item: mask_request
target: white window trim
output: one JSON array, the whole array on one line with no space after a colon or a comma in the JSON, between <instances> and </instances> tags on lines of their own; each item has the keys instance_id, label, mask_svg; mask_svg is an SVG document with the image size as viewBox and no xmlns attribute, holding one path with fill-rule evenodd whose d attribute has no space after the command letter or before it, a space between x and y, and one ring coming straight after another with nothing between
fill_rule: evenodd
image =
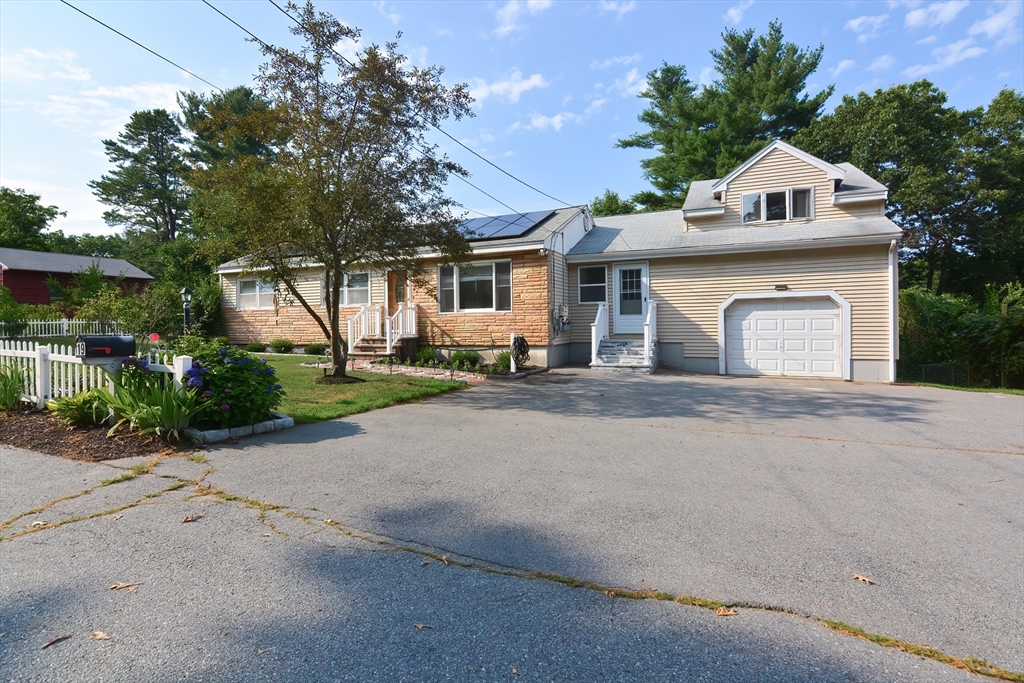
<instances>
[{"instance_id":1,"label":"white window trim","mask_svg":"<svg viewBox=\"0 0 1024 683\"><path fill-rule=\"evenodd\" d=\"M596 305L608 302L608 269L606 265L594 266L590 266L580 265L577 270L577 303L580 305ZM598 285L583 285L580 271L585 268L602 268L604 271L604 281L605 295L603 301L583 302L581 296L582 286L596 287Z\"/></svg>"},{"instance_id":2,"label":"white window trim","mask_svg":"<svg viewBox=\"0 0 1024 683\"><path fill-rule=\"evenodd\" d=\"M348 303L348 296L349 289L347 285L348 281L349 273L344 274L344 284L340 289L339 293L341 298L341 302L337 307L352 307L372 304L372 274L368 271L357 271L350 274L352 275L367 274L367 288L356 288L358 291L367 290L367 302L363 303ZM328 285L328 275L325 273L320 279L321 299L320 308L326 308L326 304Z\"/></svg>"},{"instance_id":3,"label":"white window trim","mask_svg":"<svg viewBox=\"0 0 1024 683\"><path fill-rule=\"evenodd\" d=\"M464 309L460 307L459 292L459 269L457 265L437 266L437 277L438 311L439 315L489 313L507 314L512 312L514 305L511 294L515 291L512 283L513 271L511 259L494 259L496 260L474 261L465 264L472 267L490 265L492 269L492 301L497 303L497 277L493 266L498 263L510 263L510 310L499 310L493 307L487 308ZM441 270L445 267L453 267L454 311L441 311Z\"/></svg>"},{"instance_id":4,"label":"white window trim","mask_svg":"<svg viewBox=\"0 0 1024 683\"><path fill-rule=\"evenodd\" d=\"M813 221L815 214L815 186L794 186L783 188L769 189L758 192L747 192L741 193L740 210L741 223L745 225L756 224L774 224L792 221ZM766 194L778 192L786 192L786 219L770 220L765 219L767 211L767 203ZM793 218L792 214L793 198L792 194L794 190L810 190L809 202L810 206L810 217ZM761 219L747 221L743 219L743 201L745 196L760 195L761 209Z\"/></svg>"},{"instance_id":5,"label":"white window trim","mask_svg":"<svg viewBox=\"0 0 1024 683\"><path fill-rule=\"evenodd\" d=\"M241 302L242 292L242 284L245 282L252 282L266 286L270 284L254 277L236 279L236 310L242 311L249 310L274 310L276 301L276 287L272 287L270 294L259 292L259 288L257 285L257 306L252 308L243 307ZM270 300L270 305L262 305L262 298L268 296Z\"/></svg>"}]
</instances>

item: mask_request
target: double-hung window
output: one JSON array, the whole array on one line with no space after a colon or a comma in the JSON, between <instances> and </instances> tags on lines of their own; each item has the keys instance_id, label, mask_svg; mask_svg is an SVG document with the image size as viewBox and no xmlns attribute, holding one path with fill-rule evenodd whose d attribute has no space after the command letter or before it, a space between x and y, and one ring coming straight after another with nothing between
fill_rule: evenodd
<instances>
[{"instance_id":1,"label":"double-hung window","mask_svg":"<svg viewBox=\"0 0 1024 683\"><path fill-rule=\"evenodd\" d=\"M786 189L744 194L741 198L742 223L774 222L789 220L813 219L813 188L790 188Z\"/></svg>"},{"instance_id":2,"label":"double-hung window","mask_svg":"<svg viewBox=\"0 0 1024 683\"><path fill-rule=\"evenodd\" d=\"M511 311L512 300L511 273L511 261L472 262L462 267L454 266L440 266L438 296L440 312L471 311Z\"/></svg>"},{"instance_id":3,"label":"double-hung window","mask_svg":"<svg viewBox=\"0 0 1024 683\"><path fill-rule=\"evenodd\" d=\"M578 270L579 279L578 288L578 300L579 304L596 303L602 303L607 301L607 270L605 266L581 266Z\"/></svg>"},{"instance_id":4,"label":"double-hung window","mask_svg":"<svg viewBox=\"0 0 1024 683\"><path fill-rule=\"evenodd\" d=\"M370 303L369 272L360 273L346 273L343 278L342 286L340 289L338 306L358 306ZM326 301L326 294L330 289L332 280L329 274L323 281L324 293L322 300Z\"/></svg>"},{"instance_id":5,"label":"double-hung window","mask_svg":"<svg viewBox=\"0 0 1024 683\"><path fill-rule=\"evenodd\" d=\"M238 309L243 310L259 310L274 309L274 285L254 279L243 279L238 281Z\"/></svg>"}]
</instances>

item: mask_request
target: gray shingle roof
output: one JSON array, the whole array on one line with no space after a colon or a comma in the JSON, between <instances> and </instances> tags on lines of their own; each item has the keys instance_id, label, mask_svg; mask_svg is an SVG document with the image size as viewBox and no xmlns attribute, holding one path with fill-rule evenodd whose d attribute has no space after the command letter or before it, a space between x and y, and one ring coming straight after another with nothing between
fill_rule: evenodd
<instances>
[{"instance_id":1,"label":"gray shingle roof","mask_svg":"<svg viewBox=\"0 0 1024 683\"><path fill-rule=\"evenodd\" d=\"M685 231L685 223L680 209L660 212L596 218L594 228L569 252L569 256L598 256L632 251L643 252L692 249L696 252L706 249L738 247L756 251L759 246L774 247L790 243L796 248L808 246L816 240L828 240L877 236L898 239L902 233L901 229L884 216L847 220L812 222Z\"/></svg>"},{"instance_id":2,"label":"gray shingle roof","mask_svg":"<svg viewBox=\"0 0 1024 683\"><path fill-rule=\"evenodd\" d=\"M887 187L882 184L851 164L843 162L835 165L844 170L846 174L835 194L842 196L849 195L883 192L887 191Z\"/></svg>"},{"instance_id":3,"label":"gray shingle roof","mask_svg":"<svg viewBox=\"0 0 1024 683\"><path fill-rule=\"evenodd\" d=\"M687 211L722 207L722 203L713 197L712 187L719 179L706 180L692 181L689 188L682 210Z\"/></svg>"},{"instance_id":4,"label":"gray shingle roof","mask_svg":"<svg viewBox=\"0 0 1024 683\"><path fill-rule=\"evenodd\" d=\"M565 223L577 215L584 207L584 205L559 209L524 235L512 238L470 241L471 247L485 247L489 250L497 249L503 247L514 247L522 245L541 244L549 236L563 227ZM232 270L245 267L249 261L248 255L218 265L218 271Z\"/></svg>"},{"instance_id":5,"label":"gray shingle roof","mask_svg":"<svg viewBox=\"0 0 1024 683\"><path fill-rule=\"evenodd\" d=\"M98 265L104 275L112 277L121 277L150 280L154 278L124 259L102 258L7 248L0 248L0 263L12 270L23 270L50 273L76 273L88 269L94 264Z\"/></svg>"}]
</instances>

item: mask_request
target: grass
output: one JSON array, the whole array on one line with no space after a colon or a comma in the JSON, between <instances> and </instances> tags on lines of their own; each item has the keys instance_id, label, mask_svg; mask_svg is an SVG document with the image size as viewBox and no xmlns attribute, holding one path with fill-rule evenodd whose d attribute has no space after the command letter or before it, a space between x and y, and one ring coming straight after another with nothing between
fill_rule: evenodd
<instances>
[{"instance_id":1,"label":"grass","mask_svg":"<svg viewBox=\"0 0 1024 683\"><path fill-rule=\"evenodd\" d=\"M961 391L985 393L999 393L1015 395L1024 395L1024 389L993 387L979 387L957 386L933 383L917 382L913 382L917 386L928 387Z\"/></svg>"},{"instance_id":2,"label":"grass","mask_svg":"<svg viewBox=\"0 0 1024 683\"><path fill-rule=\"evenodd\" d=\"M300 363L316 360L314 356L296 355L285 357L278 355L259 354L275 367L280 382L284 387L286 396L277 410L291 417L298 423L309 423L338 418L442 394L466 386L461 382L374 373L349 372L353 376L367 381L358 383L335 385L315 384L316 378L323 376L323 369L304 367Z\"/></svg>"}]
</instances>

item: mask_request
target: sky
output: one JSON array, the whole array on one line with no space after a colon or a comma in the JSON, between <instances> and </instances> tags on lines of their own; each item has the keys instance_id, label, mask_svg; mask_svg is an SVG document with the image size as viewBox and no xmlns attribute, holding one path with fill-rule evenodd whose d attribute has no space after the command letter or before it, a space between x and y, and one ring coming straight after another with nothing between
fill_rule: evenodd
<instances>
[{"instance_id":1,"label":"sky","mask_svg":"<svg viewBox=\"0 0 1024 683\"><path fill-rule=\"evenodd\" d=\"M587 203L609 187L625 197L650 187L638 163L651 151L616 149L616 141L645 129L637 120L647 101L639 97L647 73L665 63L685 65L690 79L706 85L715 78L709 51L721 46L721 33L728 28L766 32L769 20L780 20L786 39L806 49L824 45L824 58L807 85L811 94L835 83L835 93L824 109L830 112L843 96L926 78L948 93L950 105L963 109L987 105L1003 87L1024 91L1024 1L769 2L765 0L694 2L502 0L494 2L320 2L315 5L362 32L362 43L384 43L401 32L400 49L416 65L441 65L446 84L468 83L475 100L473 117L443 124L446 131L508 173L571 205ZM210 90L208 86L57 1L0 0L0 184L31 192L68 213L52 226L68 233L116 233L102 221L103 209L86 184L110 170L101 140L115 137L135 110L161 107L176 112L175 94L182 90ZM222 89L250 83L263 60L259 51L241 31L198 0L101 2L68 0L76 6ZM470 211L497 214L552 209L561 205L493 168L435 132L430 139L471 173L470 180L495 200L455 179L449 185L450 195ZM209 0L266 42L295 47L288 19L266 0Z\"/></svg>"}]
</instances>

